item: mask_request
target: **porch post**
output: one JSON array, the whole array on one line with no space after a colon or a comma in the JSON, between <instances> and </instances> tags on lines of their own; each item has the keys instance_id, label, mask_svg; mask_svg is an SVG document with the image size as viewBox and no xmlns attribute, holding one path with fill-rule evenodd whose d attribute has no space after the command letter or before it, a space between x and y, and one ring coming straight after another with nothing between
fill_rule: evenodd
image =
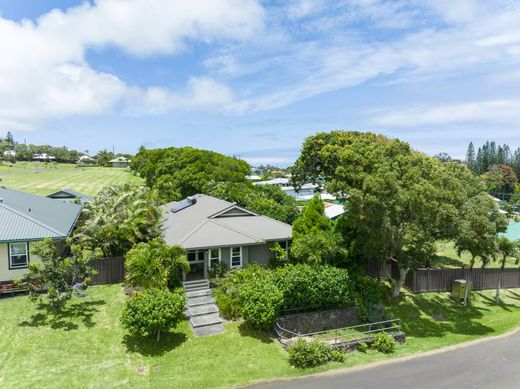
<instances>
[{"instance_id":1,"label":"porch post","mask_svg":"<svg viewBox=\"0 0 520 389\"><path fill-rule=\"evenodd\" d=\"M209 277L208 273L209 263L209 250L205 250L204 255L204 279L208 279Z\"/></svg>"}]
</instances>

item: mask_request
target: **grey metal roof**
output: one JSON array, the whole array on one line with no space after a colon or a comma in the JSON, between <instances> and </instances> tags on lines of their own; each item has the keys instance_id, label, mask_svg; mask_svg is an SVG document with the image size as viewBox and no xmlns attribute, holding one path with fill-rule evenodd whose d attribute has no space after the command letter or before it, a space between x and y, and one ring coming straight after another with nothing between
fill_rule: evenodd
<instances>
[{"instance_id":1,"label":"grey metal roof","mask_svg":"<svg viewBox=\"0 0 520 389\"><path fill-rule=\"evenodd\" d=\"M267 217L256 214L238 207L234 212L235 204L206 195L198 194L190 198L197 200L194 204L174 213L170 210L176 206L176 202L169 203L161 207L163 211L165 219L163 223L163 237L168 244L179 244L187 249L218 247L261 244L271 240L287 240L292 238L292 226Z\"/></svg>"},{"instance_id":2,"label":"grey metal roof","mask_svg":"<svg viewBox=\"0 0 520 389\"><path fill-rule=\"evenodd\" d=\"M31 240L36 240L48 237L55 238L64 238L69 235L83 207L80 205L22 192L0 187L0 241Z\"/></svg>"}]
</instances>

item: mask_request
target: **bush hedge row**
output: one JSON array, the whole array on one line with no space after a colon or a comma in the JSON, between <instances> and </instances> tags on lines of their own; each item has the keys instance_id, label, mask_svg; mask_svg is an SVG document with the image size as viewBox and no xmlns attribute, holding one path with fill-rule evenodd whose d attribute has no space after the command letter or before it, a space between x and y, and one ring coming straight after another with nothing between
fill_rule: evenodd
<instances>
[{"instance_id":1,"label":"bush hedge row","mask_svg":"<svg viewBox=\"0 0 520 389\"><path fill-rule=\"evenodd\" d=\"M258 265L252 265L240 270L233 270L227 273L225 277L218 280L215 297L222 314L229 319L235 319L241 316L254 327L267 329L271 327L278 315L293 312L331 308L338 308L352 306L360 306L374 299L379 299L380 289L379 283L360 277L354 281L350 278L347 270L330 266L314 267L305 264L289 265L273 269L266 269Z\"/></svg>"}]
</instances>

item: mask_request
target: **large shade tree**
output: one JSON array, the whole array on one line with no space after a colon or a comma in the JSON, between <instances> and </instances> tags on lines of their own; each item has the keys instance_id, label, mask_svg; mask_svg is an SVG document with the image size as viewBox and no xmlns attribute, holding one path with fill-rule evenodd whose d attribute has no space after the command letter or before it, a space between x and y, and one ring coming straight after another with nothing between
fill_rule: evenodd
<instances>
[{"instance_id":1,"label":"large shade tree","mask_svg":"<svg viewBox=\"0 0 520 389\"><path fill-rule=\"evenodd\" d=\"M393 262L399 270L397 278L388 273L393 296L397 297L409 271L422 265L435 251L435 242L439 239L452 239L457 235L460 210L469 199L481 193L483 188L478 179L465 168L454 163L442 163L413 150L404 142L369 133L336 131L329 133L319 133L306 139L300 156L293 169L293 181L297 186L308 180L316 182L325 181L328 191L342 197L348 197L346 208L348 216L342 223L348 224L348 239L356 241L350 247L356 247L363 258L376 258L386 262Z\"/></svg>"}]
</instances>

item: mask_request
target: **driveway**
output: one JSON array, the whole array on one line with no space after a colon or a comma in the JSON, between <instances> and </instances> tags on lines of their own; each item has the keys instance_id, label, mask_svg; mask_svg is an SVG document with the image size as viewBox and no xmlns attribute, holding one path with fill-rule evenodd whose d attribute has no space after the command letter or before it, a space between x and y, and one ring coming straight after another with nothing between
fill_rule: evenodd
<instances>
[{"instance_id":1,"label":"driveway","mask_svg":"<svg viewBox=\"0 0 520 389\"><path fill-rule=\"evenodd\" d=\"M285 389L326 388L375 388L382 389L431 388L498 388L503 389L520 388L520 330L510 335L488 340L438 353L387 363L378 366L356 369L349 371L332 372L303 378L254 385L250 388L262 389L281 388Z\"/></svg>"}]
</instances>

